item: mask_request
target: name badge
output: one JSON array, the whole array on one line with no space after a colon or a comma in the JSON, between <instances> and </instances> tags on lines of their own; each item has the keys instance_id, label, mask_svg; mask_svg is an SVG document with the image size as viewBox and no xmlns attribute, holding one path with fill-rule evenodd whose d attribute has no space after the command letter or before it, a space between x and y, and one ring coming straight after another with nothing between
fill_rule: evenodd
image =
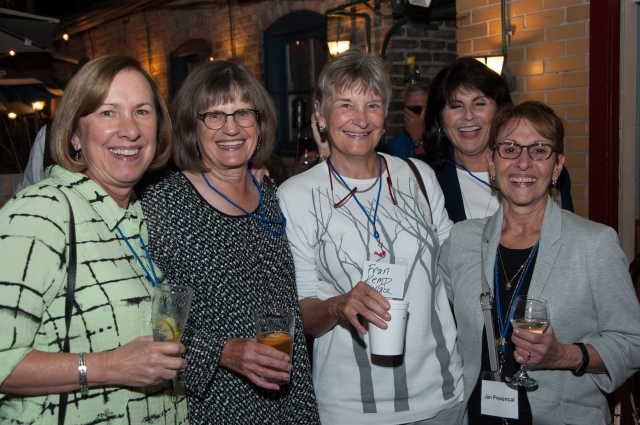
<instances>
[{"instance_id":1,"label":"name badge","mask_svg":"<svg viewBox=\"0 0 640 425\"><path fill-rule=\"evenodd\" d=\"M404 289L406 278L406 274L407 266L402 264L393 264L381 262L377 262L365 261L363 267L362 280L368 284L386 298L391 299L398 299L402 300L404 297Z\"/></svg>"},{"instance_id":2,"label":"name badge","mask_svg":"<svg viewBox=\"0 0 640 425\"><path fill-rule=\"evenodd\" d=\"M481 397L481 414L511 419L518 419L518 390L510 387L505 383L486 380L482 380Z\"/></svg>"}]
</instances>

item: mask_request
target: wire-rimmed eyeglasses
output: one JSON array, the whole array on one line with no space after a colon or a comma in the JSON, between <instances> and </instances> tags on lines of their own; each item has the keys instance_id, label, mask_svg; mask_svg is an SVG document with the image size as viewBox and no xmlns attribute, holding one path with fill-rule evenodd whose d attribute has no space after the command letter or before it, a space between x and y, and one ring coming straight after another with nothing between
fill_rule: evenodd
<instances>
[{"instance_id":1,"label":"wire-rimmed eyeglasses","mask_svg":"<svg viewBox=\"0 0 640 425\"><path fill-rule=\"evenodd\" d=\"M213 130L217 130L225 126L228 116L233 116L235 123L239 126L245 128L253 126L256 122L260 111L252 109L240 109L230 114L218 111L206 112L197 115L197 118L203 121L204 125L209 129Z\"/></svg>"},{"instance_id":2,"label":"wire-rimmed eyeglasses","mask_svg":"<svg viewBox=\"0 0 640 425\"><path fill-rule=\"evenodd\" d=\"M512 142L500 142L502 143L497 143L495 149L497 149L500 157L506 159L517 159L521 154L523 149L526 149L531 159L537 161L546 160L550 158L553 153L559 151L554 145L546 143L538 142L525 146Z\"/></svg>"}]
</instances>

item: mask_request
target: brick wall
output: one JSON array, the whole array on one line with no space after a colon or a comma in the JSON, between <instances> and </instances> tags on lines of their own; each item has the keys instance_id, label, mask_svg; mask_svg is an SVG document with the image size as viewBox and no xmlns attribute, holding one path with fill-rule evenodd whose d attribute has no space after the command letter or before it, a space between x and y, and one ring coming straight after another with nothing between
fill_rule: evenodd
<instances>
[{"instance_id":1,"label":"brick wall","mask_svg":"<svg viewBox=\"0 0 640 425\"><path fill-rule=\"evenodd\" d=\"M170 3L163 7L149 10L107 23L75 36L69 42L58 42L55 48L62 53L80 58L84 56L94 57L111 53L127 54L138 58L155 79L166 100L169 96L169 83L170 79L169 56L183 43L191 39L199 38L211 42L213 58L230 58L232 54L228 8L226 2L211 3L199 8L188 7L192 0L183 0ZM427 30L424 26L408 24L394 33L386 50L387 64L394 83L394 97L387 124L387 136L392 136L402 130L402 102L404 86L404 63L408 54L416 55L423 80L428 83L441 67L455 58L455 43L456 35L455 22L437 22L439 30ZM235 0L232 4L235 55L258 79L263 79L264 69L263 32L279 18L294 11L309 10L324 14L326 10L344 4L343 0L297 0L287 1L269 0L250 2ZM355 10L359 13L368 13L371 17L371 43L373 52L380 53L384 37L395 21L377 16L366 7L358 6ZM335 40L339 19L341 38L351 38L351 17L328 19L328 40ZM366 46L364 19L358 18L356 22L356 45ZM380 11L387 15L391 13L390 2L386 1L380 4Z\"/></svg>"},{"instance_id":2,"label":"brick wall","mask_svg":"<svg viewBox=\"0 0 640 425\"><path fill-rule=\"evenodd\" d=\"M507 27L515 30L507 51L507 66L516 76L516 91L512 94L515 102L531 99L542 101L550 105L565 122L566 165L570 172L572 183L572 195L576 214L588 217L588 134L589 117L588 113L589 45L589 2L584 0L506 0ZM462 57L477 54L499 54L501 50L501 21L500 0L457 0L458 45L457 51Z\"/></svg>"}]
</instances>

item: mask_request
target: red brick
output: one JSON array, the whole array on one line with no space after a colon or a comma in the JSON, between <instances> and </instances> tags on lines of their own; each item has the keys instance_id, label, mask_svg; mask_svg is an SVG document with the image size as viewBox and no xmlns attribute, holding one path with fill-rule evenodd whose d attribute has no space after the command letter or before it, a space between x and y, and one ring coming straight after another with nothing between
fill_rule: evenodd
<instances>
[{"instance_id":1,"label":"red brick","mask_svg":"<svg viewBox=\"0 0 640 425\"><path fill-rule=\"evenodd\" d=\"M589 119L589 107L587 103L583 105L571 105L567 107L567 119L571 120L580 119Z\"/></svg>"},{"instance_id":2,"label":"red brick","mask_svg":"<svg viewBox=\"0 0 640 425\"><path fill-rule=\"evenodd\" d=\"M536 60L532 61L513 63L509 63L509 69L514 72L516 76L539 75L544 73L543 64L543 60Z\"/></svg>"},{"instance_id":3,"label":"red brick","mask_svg":"<svg viewBox=\"0 0 640 425\"><path fill-rule=\"evenodd\" d=\"M584 21L589 20L590 14L590 8L589 4L573 7L567 9L567 22Z\"/></svg>"},{"instance_id":4,"label":"red brick","mask_svg":"<svg viewBox=\"0 0 640 425\"><path fill-rule=\"evenodd\" d=\"M586 218L588 218L589 207L589 203L587 202L583 202L579 201L573 203L574 209L574 213L579 216Z\"/></svg>"},{"instance_id":5,"label":"red brick","mask_svg":"<svg viewBox=\"0 0 640 425\"><path fill-rule=\"evenodd\" d=\"M500 54L501 49L502 45L502 40L500 36L495 36L493 37L489 37L481 38L473 40L473 48L474 52L492 52L496 54Z\"/></svg>"},{"instance_id":6,"label":"red brick","mask_svg":"<svg viewBox=\"0 0 640 425\"><path fill-rule=\"evenodd\" d=\"M537 101L544 102L544 92L537 92L529 91L523 93L513 94L512 97L513 102L516 104L522 103L523 101L530 100L535 100Z\"/></svg>"},{"instance_id":7,"label":"red brick","mask_svg":"<svg viewBox=\"0 0 640 425\"><path fill-rule=\"evenodd\" d=\"M546 75L527 77L526 80L527 90L540 90L549 89L564 88L564 74L544 74Z\"/></svg>"},{"instance_id":8,"label":"red brick","mask_svg":"<svg viewBox=\"0 0 640 425\"><path fill-rule=\"evenodd\" d=\"M587 92L586 88L578 88L574 89L549 90L547 93L547 102L549 105L562 104L566 105L569 104L582 103L587 102Z\"/></svg>"},{"instance_id":9,"label":"red brick","mask_svg":"<svg viewBox=\"0 0 640 425\"><path fill-rule=\"evenodd\" d=\"M572 23L545 28L547 42L553 41L574 39L584 37L587 35L587 24L583 22L576 23Z\"/></svg>"},{"instance_id":10,"label":"red brick","mask_svg":"<svg viewBox=\"0 0 640 425\"><path fill-rule=\"evenodd\" d=\"M567 54L570 55L580 53L589 53L589 37L584 38L568 40L566 42L566 46Z\"/></svg>"},{"instance_id":11,"label":"red brick","mask_svg":"<svg viewBox=\"0 0 640 425\"><path fill-rule=\"evenodd\" d=\"M526 47L526 55L527 59L538 59L561 56L565 54L565 42L556 42L554 43L547 43L530 46Z\"/></svg>"},{"instance_id":12,"label":"red brick","mask_svg":"<svg viewBox=\"0 0 640 425\"><path fill-rule=\"evenodd\" d=\"M544 5L545 9L547 10L564 8L565 7L580 4L582 4L586 1L582 0L545 0Z\"/></svg>"},{"instance_id":13,"label":"red brick","mask_svg":"<svg viewBox=\"0 0 640 425\"><path fill-rule=\"evenodd\" d=\"M527 15L531 13L538 12L542 10L542 0L521 0L519 1L512 1L508 3L508 12L510 17L522 15Z\"/></svg>"},{"instance_id":14,"label":"red brick","mask_svg":"<svg viewBox=\"0 0 640 425\"><path fill-rule=\"evenodd\" d=\"M586 69L587 64L587 60L585 55L576 55L562 58L552 59L546 59L546 72L558 72L580 70Z\"/></svg>"},{"instance_id":15,"label":"red brick","mask_svg":"<svg viewBox=\"0 0 640 425\"><path fill-rule=\"evenodd\" d=\"M487 0L456 0L456 9L457 13L482 7L487 6L488 2Z\"/></svg>"},{"instance_id":16,"label":"red brick","mask_svg":"<svg viewBox=\"0 0 640 425\"><path fill-rule=\"evenodd\" d=\"M567 78L567 86L570 87L589 86L589 73L587 70L582 72L572 72L568 73Z\"/></svg>"},{"instance_id":17,"label":"red brick","mask_svg":"<svg viewBox=\"0 0 640 425\"><path fill-rule=\"evenodd\" d=\"M564 10L555 10L553 11L548 11L534 14L530 14L526 15L525 20L526 29L544 28L560 24L564 22Z\"/></svg>"},{"instance_id":18,"label":"red brick","mask_svg":"<svg viewBox=\"0 0 640 425\"><path fill-rule=\"evenodd\" d=\"M585 168L587 164L586 163L586 154L573 154L569 153L565 155L565 166L571 168Z\"/></svg>"},{"instance_id":19,"label":"red brick","mask_svg":"<svg viewBox=\"0 0 640 425\"><path fill-rule=\"evenodd\" d=\"M471 12L472 16L472 21L474 24L496 20L501 20L501 6L491 6L489 7L475 9Z\"/></svg>"},{"instance_id":20,"label":"red brick","mask_svg":"<svg viewBox=\"0 0 640 425\"><path fill-rule=\"evenodd\" d=\"M516 33L511 39L511 46L525 46L533 44L541 43L545 41L544 36L544 29L534 29L530 30L524 30Z\"/></svg>"},{"instance_id":21,"label":"red brick","mask_svg":"<svg viewBox=\"0 0 640 425\"><path fill-rule=\"evenodd\" d=\"M573 186L572 184L571 191L571 196L573 201L582 201L586 200L586 187L584 186Z\"/></svg>"},{"instance_id":22,"label":"red brick","mask_svg":"<svg viewBox=\"0 0 640 425\"><path fill-rule=\"evenodd\" d=\"M568 121L564 123L565 133L566 136L585 136L586 134L587 125L586 121Z\"/></svg>"},{"instance_id":23,"label":"red brick","mask_svg":"<svg viewBox=\"0 0 640 425\"><path fill-rule=\"evenodd\" d=\"M584 169L576 169L571 171L571 175L570 175L572 182L572 183L579 184L588 184L589 182L589 175L588 170Z\"/></svg>"},{"instance_id":24,"label":"red brick","mask_svg":"<svg viewBox=\"0 0 640 425\"><path fill-rule=\"evenodd\" d=\"M487 25L486 23L482 23L484 24L474 25L458 29L457 34L457 40L463 40L474 39L486 36L488 32Z\"/></svg>"},{"instance_id":25,"label":"red brick","mask_svg":"<svg viewBox=\"0 0 640 425\"><path fill-rule=\"evenodd\" d=\"M588 137L566 137L565 150L567 152L589 152L589 141Z\"/></svg>"}]
</instances>

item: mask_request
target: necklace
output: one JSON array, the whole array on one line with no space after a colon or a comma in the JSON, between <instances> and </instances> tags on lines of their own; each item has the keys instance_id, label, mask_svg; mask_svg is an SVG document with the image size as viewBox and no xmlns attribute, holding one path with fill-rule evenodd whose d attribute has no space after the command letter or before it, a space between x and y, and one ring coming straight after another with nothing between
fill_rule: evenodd
<instances>
[{"instance_id":1,"label":"necklace","mask_svg":"<svg viewBox=\"0 0 640 425\"><path fill-rule=\"evenodd\" d=\"M351 189L349 187L342 177L332 165L330 157L327 160L328 166L330 170L330 177L332 196L333 200L333 186L331 176L332 172L336 176L344 187L349 191L349 195L334 205L334 208L341 208L351 197L355 200L365 215L368 221L372 224L373 230L373 235L381 251L373 253L381 258L386 258L386 252L380 239L380 235L376 227L377 217L382 185L382 179L379 178L382 174L382 160L380 155L377 155L379 162L378 188L378 192L373 214L372 218L364 207L356 197L357 188ZM391 185L391 180L389 175L388 180L388 184ZM391 186L389 186L390 194L391 192Z\"/></svg>"},{"instance_id":2,"label":"necklace","mask_svg":"<svg viewBox=\"0 0 640 425\"><path fill-rule=\"evenodd\" d=\"M159 282L155 272L154 266L146 246L141 236L139 236L139 239L150 267L151 273L149 271L145 266L138 255L133 248L128 240L124 235L119 226L116 226L116 230L117 230L120 236L125 242L128 247L135 257L147 276L147 277L152 284L152 286L156 286ZM151 275L152 272L153 278Z\"/></svg>"},{"instance_id":3,"label":"necklace","mask_svg":"<svg viewBox=\"0 0 640 425\"><path fill-rule=\"evenodd\" d=\"M466 167L462 164L455 160L454 159L454 164L459 167L466 171L471 177L477 180L483 184L487 186L493 190L500 191L500 189L483 180L472 174L472 172Z\"/></svg>"},{"instance_id":4,"label":"necklace","mask_svg":"<svg viewBox=\"0 0 640 425\"><path fill-rule=\"evenodd\" d=\"M463 201L469 214L469 218L474 218L471 213L471 210L464 194L464 192L461 186L460 190L461 196L462 194ZM484 214L482 217L478 217L481 218L486 217L488 214L488 210L491 204L492 197L494 192L490 192L489 195L489 200ZM483 180L477 179L481 181Z\"/></svg>"},{"instance_id":5,"label":"necklace","mask_svg":"<svg viewBox=\"0 0 640 425\"><path fill-rule=\"evenodd\" d=\"M525 261L519 268L514 276L510 279L507 276L506 269L503 262L502 257L502 255L500 251L500 245L498 248L498 256L500 260L501 266L502 264L503 273L507 282L505 286L505 288L507 291L511 289L511 284L515 278L519 275L531 258L532 257L535 246L533 247L532 248L530 253L528 257Z\"/></svg>"},{"instance_id":6,"label":"necklace","mask_svg":"<svg viewBox=\"0 0 640 425\"><path fill-rule=\"evenodd\" d=\"M356 187L354 189L356 194L357 193L365 193L369 191L375 187L377 185L380 178L380 174L378 174L373 184L368 188L364 190L361 190ZM340 179L338 180L340 184L348 190L349 190ZM338 178L340 177L332 170L332 173Z\"/></svg>"},{"instance_id":7,"label":"necklace","mask_svg":"<svg viewBox=\"0 0 640 425\"><path fill-rule=\"evenodd\" d=\"M212 185L211 184L203 172L201 174L204 180L209 187L228 202L248 216L261 222L271 235L276 236L280 236L285 232L286 224L286 219L282 213L278 202L276 200L276 205L280 213L281 219L279 220L271 220L267 219L263 199L263 193L259 183L250 170L248 170L249 174L253 180L259 192L259 202L261 215L258 216L247 211L237 204L232 201L226 196ZM277 232L271 228L270 224L277 224L281 226L281 230Z\"/></svg>"},{"instance_id":8,"label":"necklace","mask_svg":"<svg viewBox=\"0 0 640 425\"><path fill-rule=\"evenodd\" d=\"M510 325L509 318L509 314L513 301L518 295L525 277L528 271L534 256L539 247L539 238L531 253L526 263L526 266L524 270L513 294L510 301L504 321L501 313L500 294L498 276L498 254L496 254L496 258L494 262L494 271L495 293L499 328L500 332L500 338L496 341L498 344L503 355L506 353L506 337Z\"/></svg>"}]
</instances>

